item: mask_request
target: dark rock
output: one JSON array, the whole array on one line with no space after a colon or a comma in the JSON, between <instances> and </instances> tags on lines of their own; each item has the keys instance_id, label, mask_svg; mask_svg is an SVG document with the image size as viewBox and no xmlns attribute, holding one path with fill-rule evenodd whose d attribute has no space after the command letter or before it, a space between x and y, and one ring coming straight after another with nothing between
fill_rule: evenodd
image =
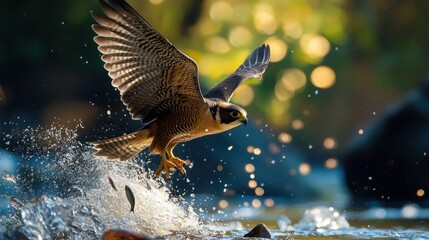
<instances>
[{"instance_id":1,"label":"dark rock","mask_svg":"<svg viewBox=\"0 0 429 240\"><path fill-rule=\"evenodd\" d=\"M116 240L120 239L129 240L152 240L153 238L139 234L133 233L123 230L107 230L103 235L102 240Z\"/></svg>"},{"instance_id":2,"label":"dark rock","mask_svg":"<svg viewBox=\"0 0 429 240\"><path fill-rule=\"evenodd\" d=\"M266 225L261 223L261 224L256 225L251 231L244 235L244 237L249 237L266 238L271 238L271 234L269 230Z\"/></svg>"},{"instance_id":3,"label":"dark rock","mask_svg":"<svg viewBox=\"0 0 429 240\"><path fill-rule=\"evenodd\" d=\"M399 207L409 202L417 203L423 206L429 206L429 194L424 194L424 190L429 189L429 150L428 146L429 126L429 76L421 88L408 94L396 104L389 106L374 123L365 128L365 133L356 137L350 148L345 153L343 157L346 181L352 195L352 205L356 206L381 205L385 207Z\"/></svg>"}]
</instances>

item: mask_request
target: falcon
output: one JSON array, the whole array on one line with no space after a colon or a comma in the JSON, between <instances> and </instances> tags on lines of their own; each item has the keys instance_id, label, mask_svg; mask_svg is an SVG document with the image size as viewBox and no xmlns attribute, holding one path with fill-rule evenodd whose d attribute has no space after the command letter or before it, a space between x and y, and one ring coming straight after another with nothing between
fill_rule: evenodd
<instances>
[{"instance_id":1,"label":"falcon","mask_svg":"<svg viewBox=\"0 0 429 240\"><path fill-rule=\"evenodd\" d=\"M162 162L154 173L157 177L164 171L166 179L170 178L170 171L176 168L185 174L184 161L173 154L173 149L177 144L207 135L223 132L243 124L247 124L247 114L244 109L230 102L233 93L241 83L250 78L261 78L267 67L270 59L270 49L268 45L264 44L252 52L238 69L224 80L202 95L199 84L197 65L193 60L181 52L157 31L124 0L111 0L107 2L101 0L100 4L105 15L101 15L91 11L92 16L98 24L93 24L92 28L97 35L94 39L98 46L104 66L112 80L111 84L120 91L121 100L134 120L140 120L144 126L139 130L126 135L90 143L96 151L94 155L109 159L116 159L124 162L148 147L150 154L161 154Z\"/></svg>"}]
</instances>

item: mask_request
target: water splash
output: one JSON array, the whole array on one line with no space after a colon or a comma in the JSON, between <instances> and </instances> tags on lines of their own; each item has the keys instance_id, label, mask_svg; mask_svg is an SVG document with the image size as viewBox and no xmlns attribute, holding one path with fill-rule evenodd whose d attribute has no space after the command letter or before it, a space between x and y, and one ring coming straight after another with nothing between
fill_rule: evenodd
<instances>
[{"instance_id":1,"label":"water splash","mask_svg":"<svg viewBox=\"0 0 429 240\"><path fill-rule=\"evenodd\" d=\"M93 157L90 147L77 140L76 129L68 129L56 126L45 128L27 128L21 131L15 130L11 135L9 151L21 154L20 171L15 174L14 181L18 187L14 197L10 196L11 204L16 210L12 213L10 218L0 218L0 231L13 237L24 236L34 239L56 239L60 238L85 239L99 239L106 229L126 229L132 231L154 236L162 236L186 234L198 235L200 223L197 215L190 204L179 198L173 197L165 181L159 178L152 178L153 173L146 170L143 166L130 162L108 161ZM135 196L135 211L131 213L124 189L126 184L131 188ZM108 175L112 178L118 190L114 190L108 181ZM3 174L3 180L11 179ZM16 205L12 202L23 202Z\"/></svg>"}]
</instances>

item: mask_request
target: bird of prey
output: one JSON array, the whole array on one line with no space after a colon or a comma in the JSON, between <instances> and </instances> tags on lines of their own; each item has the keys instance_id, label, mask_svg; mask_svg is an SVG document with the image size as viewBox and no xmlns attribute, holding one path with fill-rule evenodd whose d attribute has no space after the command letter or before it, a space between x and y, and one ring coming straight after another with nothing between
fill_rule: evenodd
<instances>
[{"instance_id":1,"label":"bird of prey","mask_svg":"<svg viewBox=\"0 0 429 240\"><path fill-rule=\"evenodd\" d=\"M197 65L193 60L181 52L157 31L127 3L123 0L111 0L107 2L101 0L100 4L105 15L90 12L98 24L91 25L97 36L93 39L98 45L98 49L102 54L101 59L105 62L104 66L112 80L111 84L120 91L121 100L134 120L140 120L144 126L138 131L125 135L100 141L90 142L96 151L95 155L110 159L124 161L136 155L144 149L149 147L149 153L161 155L162 161L155 173L157 177L164 171L166 179L170 178L170 169L178 168L185 175L184 161L174 155L173 150L177 144L207 135L219 133L247 123L246 110L230 102L231 97L238 86L244 81L250 78L261 78L268 65L270 57L270 47L264 44L254 50L236 71L203 95L200 90Z\"/></svg>"}]
</instances>

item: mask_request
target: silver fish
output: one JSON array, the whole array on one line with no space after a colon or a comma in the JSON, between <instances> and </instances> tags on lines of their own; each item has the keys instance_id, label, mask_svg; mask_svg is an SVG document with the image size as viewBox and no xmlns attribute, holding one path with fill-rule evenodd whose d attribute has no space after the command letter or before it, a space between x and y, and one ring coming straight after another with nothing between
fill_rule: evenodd
<instances>
[{"instance_id":1,"label":"silver fish","mask_svg":"<svg viewBox=\"0 0 429 240\"><path fill-rule=\"evenodd\" d=\"M110 184L115 191L117 191L117 190L113 181L111 177L109 176L108 175L108 180Z\"/></svg>"},{"instance_id":2,"label":"silver fish","mask_svg":"<svg viewBox=\"0 0 429 240\"><path fill-rule=\"evenodd\" d=\"M126 184L125 187L126 196L131 206L131 207L130 211L134 212L135 202L135 198L133 193L131 189Z\"/></svg>"}]
</instances>

